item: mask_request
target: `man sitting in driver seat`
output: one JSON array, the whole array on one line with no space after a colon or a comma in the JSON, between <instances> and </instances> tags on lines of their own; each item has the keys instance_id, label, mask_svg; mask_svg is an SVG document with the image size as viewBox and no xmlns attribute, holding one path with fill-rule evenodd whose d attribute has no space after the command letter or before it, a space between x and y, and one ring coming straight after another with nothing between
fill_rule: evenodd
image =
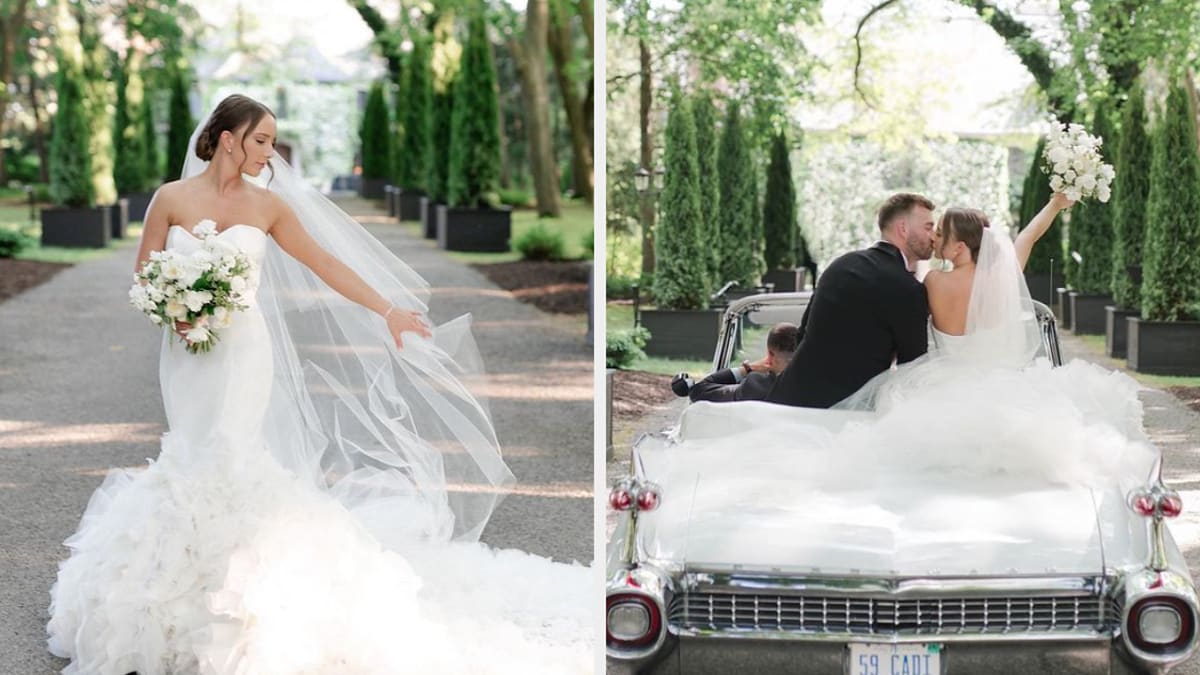
<instances>
[{"instance_id":1,"label":"man sitting in driver seat","mask_svg":"<svg viewBox=\"0 0 1200 675\"><path fill-rule=\"evenodd\" d=\"M679 396L687 396L693 401L727 402L749 400L764 400L771 389L778 374L787 367L797 347L799 333L796 325L788 323L778 323L770 331L767 338L767 355L756 362L745 361L738 367L719 370L695 382L685 373L678 374L672 380L672 390Z\"/></svg>"}]
</instances>

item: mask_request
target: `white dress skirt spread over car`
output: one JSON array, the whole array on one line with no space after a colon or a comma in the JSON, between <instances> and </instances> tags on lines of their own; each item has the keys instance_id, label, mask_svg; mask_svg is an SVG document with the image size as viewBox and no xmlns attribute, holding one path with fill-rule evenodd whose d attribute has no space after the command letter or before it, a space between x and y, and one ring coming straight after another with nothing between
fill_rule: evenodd
<instances>
[{"instance_id":1,"label":"white dress skirt spread over car","mask_svg":"<svg viewBox=\"0 0 1200 675\"><path fill-rule=\"evenodd\" d=\"M476 541L498 497L512 478L502 461L485 408L465 388L473 349L466 317L438 326L431 341L406 333L404 350L396 350L379 318L341 299L282 251L261 228L236 223L216 235L249 255L255 269L245 311L238 311L211 352L192 354L167 331L161 348L160 377L168 427L159 457L143 469L114 469L91 498L51 593L49 643L52 653L72 660L64 672L73 675L179 675L465 673L591 673L589 567L555 563L518 550L492 550ZM275 190L281 191L314 237L401 306L419 307L423 282L353 222L275 159ZM188 253L202 244L187 228L171 226L166 245Z\"/></svg>"}]
</instances>

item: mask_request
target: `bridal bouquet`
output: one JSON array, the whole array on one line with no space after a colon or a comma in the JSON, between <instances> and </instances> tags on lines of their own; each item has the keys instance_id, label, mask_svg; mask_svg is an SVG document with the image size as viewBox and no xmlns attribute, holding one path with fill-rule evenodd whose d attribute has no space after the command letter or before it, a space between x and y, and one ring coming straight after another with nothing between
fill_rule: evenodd
<instances>
[{"instance_id":1,"label":"bridal bouquet","mask_svg":"<svg viewBox=\"0 0 1200 675\"><path fill-rule=\"evenodd\" d=\"M1111 182L1114 176L1113 166L1103 162L1099 149L1103 142L1102 138L1090 135L1080 124L1065 125L1061 123L1053 123L1043 154L1044 163L1042 171L1050 175L1050 184L1053 191L1063 193L1072 201L1094 197L1101 202L1107 202L1111 195Z\"/></svg>"},{"instance_id":2,"label":"bridal bouquet","mask_svg":"<svg viewBox=\"0 0 1200 675\"><path fill-rule=\"evenodd\" d=\"M189 353L207 352L218 339L217 329L228 327L234 311L246 309L243 296L250 284L249 274L251 263L241 250L217 237L215 221L203 220L192 231L201 241L201 247L191 253L183 253L174 249L153 252L148 260L134 277L135 281L129 292L130 303L147 315L152 323L173 329L177 320L191 325L184 333Z\"/></svg>"}]
</instances>

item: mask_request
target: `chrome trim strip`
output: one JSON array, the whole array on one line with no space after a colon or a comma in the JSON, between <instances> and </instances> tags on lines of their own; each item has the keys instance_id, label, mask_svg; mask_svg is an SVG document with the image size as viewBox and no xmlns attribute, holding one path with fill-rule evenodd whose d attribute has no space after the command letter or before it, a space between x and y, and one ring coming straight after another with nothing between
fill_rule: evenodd
<instances>
[{"instance_id":1,"label":"chrome trim strip","mask_svg":"<svg viewBox=\"0 0 1200 675\"><path fill-rule=\"evenodd\" d=\"M914 635L891 635L885 634L869 635L838 633L800 633L783 631L727 630L717 631L680 628L670 624L667 629L674 637L731 640L760 640L806 642L863 643L893 644L928 643L950 643L1031 642L1110 642L1115 638L1111 632L1082 631L1061 631L1054 633L1023 633L943 634L929 633Z\"/></svg>"}]
</instances>

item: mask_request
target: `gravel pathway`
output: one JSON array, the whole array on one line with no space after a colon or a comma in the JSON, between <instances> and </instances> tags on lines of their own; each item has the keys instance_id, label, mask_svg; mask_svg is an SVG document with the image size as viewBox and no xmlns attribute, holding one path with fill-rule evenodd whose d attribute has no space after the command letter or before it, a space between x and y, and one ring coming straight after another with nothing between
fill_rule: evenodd
<instances>
[{"instance_id":1,"label":"gravel pathway","mask_svg":"<svg viewBox=\"0 0 1200 675\"><path fill-rule=\"evenodd\" d=\"M138 242L127 242L111 256L76 265L40 286L0 304L0 674L49 675L66 666L44 651L44 624L47 619L48 591L65 550L59 544L73 532L89 497L110 466L138 466L156 455L165 420L157 380L157 353L160 337L125 301ZM518 301L466 265L455 262L419 236L415 226L390 224L372 204L350 198L341 204L433 284L432 320L440 322L471 312L487 372L490 407L508 462L519 482L497 510L483 537L492 546L525 550L566 562L592 560L593 388L592 349L585 344L585 318L551 316Z\"/></svg>"}]
</instances>

